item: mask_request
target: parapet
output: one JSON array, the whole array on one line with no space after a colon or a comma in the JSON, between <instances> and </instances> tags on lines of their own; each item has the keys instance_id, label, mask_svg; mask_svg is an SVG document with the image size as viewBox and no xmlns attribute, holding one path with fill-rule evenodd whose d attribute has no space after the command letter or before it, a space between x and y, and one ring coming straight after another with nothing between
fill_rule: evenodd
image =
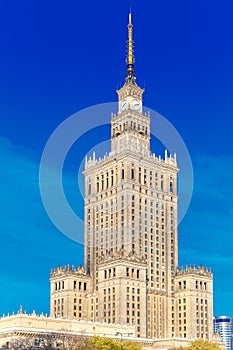
<instances>
[{"instance_id":1,"label":"parapet","mask_svg":"<svg viewBox=\"0 0 233 350\"><path fill-rule=\"evenodd\" d=\"M182 267L176 271L176 276L187 275L194 274L200 276L212 277L212 270L207 267L208 268L205 268L201 265L200 264L197 268L195 265L186 265L186 267L184 268Z\"/></svg>"},{"instance_id":2,"label":"parapet","mask_svg":"<svg viewBox=\"0 0 233 350\"><path fill-rule=\"evenodd\" d=\"M61 266L56 267L58 268L52 269L51 269L50 273L50 277L56 277L60 275L67 275L80 276L84 276L88 277L88 273L87 272L82 265L79 265L76 269L74 265L71 265L71 266L68 264L63 267Z\"/></svg>"},{"instance_id":3,"label":"parapet","mask_svg":"<svg viewBox=\"0 0 233 350\"><path fill-rule=\"evenodd\" d=\"M120 146L118 151L112 151L108 153L105 154L103 158L99 157L100 158L96 158L96 154L93 151L93 155L89 157L85 156L85 170L86 170L93 167L97 164L101 163L101 165L110 161L116 157L118 153L122 153L122 151L135 151L145 158L147 158L154 162L155 164L159 165L163 164L168 166L177 167L177 159L176 154L172 155L172 154L168 155L168 151L166 149L164 159L160 156L157 157L155 154L150 151L147 151L140 147L140 146L139 142L135 142L127 141L126 142L122 147L120 150Z\"/></svg>"},{"instance_id":4,"label":"parapet","mask_svg":"<svg viewBox=\"0 0 233 350\"><path fill-rule=\"evenodd\" d=\"M126 251L124 250L120 250L111 255L111 253L104 255L100 256L98 262L100 264L104 263L113 262L121 260L122 262L122 260L130 262L145 263L146 265L146 260L145 256L140 256L138 255L134 252L126 253Z\"/></svg>"}]
</instances>

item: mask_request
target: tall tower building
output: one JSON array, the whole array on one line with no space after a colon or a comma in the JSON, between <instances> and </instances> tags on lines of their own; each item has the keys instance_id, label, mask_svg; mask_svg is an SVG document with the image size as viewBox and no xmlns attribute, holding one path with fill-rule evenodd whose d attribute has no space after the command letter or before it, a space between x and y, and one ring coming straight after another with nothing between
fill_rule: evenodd
<instances>
[{"instance_id":1,"label":"tall tower building","mask_svg":"<svg viewBox=\"0 0 233 350\"><path fill-rule=\"evenodd\" d=\"M85 197L84 201L85 221L84 243L85 241L84 264L85 272L83 276L73 271L58 274L57 270L53 271L51 278L52 304L58 295L69 295L72 300L77 297L76 293L66 291L66 285L72 286L71 281L65 283L66 273L70 279L74 277L75 286L84 279L89 287L82 305L92 308L92 313L82 311L84 316L91 315L91 319L111 323L135 325L137 336L143 337L160 338L182 337L187 338L204 337L211 340L212 304L212 275L211 271L193 267L178 271L177 173L178 169L175 155L168 155L166 150L164 160L150 151L150 115L143 107L143 89L137 85L134 68L132 15L130 13L128 27L128 45L126 79L124 85L118 91L118 113L111 116L111 149L109 154L99 161L94 157L85 161ZM57 290L61 276L64 290ZM57 311L57 304L50 307ZM96 306L88 306L88 300ZM84 293L79 291L79 299ZM64 315L71 317L73 312Z\"/></svg>"},{"instance_id":2,"label":"tall tower building","mask_svg":"<svg viewBox=\"0 0 233 350\"><path fill-rule=\"evenodd\" d=\"M85 267L92 276L96 277L93 286L93 291L98 288L98 265L100 257L108 254L113 255L118 252L133 253L146 259L147 263L148 299L149 304L157 305L158 309L156 323L164 325L154 332L154 326L149 325L151 336L168 337L171 333L170 314L174 292L174 277L178 262L177 239L177 174L178 170L175 157L166 157L162 160L151 153L150 146L150 114L143 111L143 96L144 90L137 85L134 70L132 18L130 13L128 27L128 41L127 74L124 86L118 92L118 113L111 118L111 151L108 157L100 161L94 159L87 161L84 172L85 181ZM169 321L164 323L164 318Z\"/></svg>"}]
</instances>

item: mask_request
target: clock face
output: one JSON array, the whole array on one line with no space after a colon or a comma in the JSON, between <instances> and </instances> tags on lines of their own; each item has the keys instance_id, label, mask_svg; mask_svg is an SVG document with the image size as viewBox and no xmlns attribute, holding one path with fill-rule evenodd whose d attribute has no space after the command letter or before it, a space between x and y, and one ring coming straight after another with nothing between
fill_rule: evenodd
<instances>
[{"instance_id":1,"label":"clock face","mask_svg":"<svg viewBox=\"0 0 233 350\"><path fill-rule=\"evenodd\" d=\"M140 104L138 100L134 99L132 102L132 106L134 110L139 110L140 108Z\"/></svg>"},{"instance_id":2,"label":"clock face","mask_svg":"<svg viewBox=\"0 0 233 350\"><path fill-rule=\"evenodd\" d=\"M128 103L125 99L123 102L122 100L121 106L121 110L123 110L123 111L127 109L128 105Z\"/></svg>"}]
</instances>

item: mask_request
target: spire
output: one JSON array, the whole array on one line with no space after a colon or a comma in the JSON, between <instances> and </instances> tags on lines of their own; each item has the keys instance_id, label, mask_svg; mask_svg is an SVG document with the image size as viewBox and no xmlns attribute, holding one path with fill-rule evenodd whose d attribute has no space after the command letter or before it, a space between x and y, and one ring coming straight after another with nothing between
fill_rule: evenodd
<instances>
[{"instance_id":1,"label":"spire","mask_svg":"<svg viewBox=\"0 0 233 350\"><path fill-rule=\"evenodd\" d=\"M132 19L132 15L131 10L129 14L128 33L127 52L127 61L126 59L127 67L127 76L126 81L131 83L135 81L134 74L134 64L133 45L133 28Z\"/></svg>"}]
</instances>

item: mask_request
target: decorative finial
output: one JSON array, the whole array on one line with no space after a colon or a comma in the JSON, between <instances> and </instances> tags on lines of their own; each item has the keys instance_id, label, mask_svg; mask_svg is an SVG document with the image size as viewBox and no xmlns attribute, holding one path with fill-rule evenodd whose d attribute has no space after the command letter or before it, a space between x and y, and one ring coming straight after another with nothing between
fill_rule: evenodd
<instances>
[{"instance_id":1,"label":"decorative finial","mask_svg":"<svg viewBox=\"0 0 233 350\"><path fill-rule=\"evenodd\" d=\"M132 82L136 79L134 77L133 79L134 73L134 64L133 45L133 31L132 16L131 9L129 14L128 33L128 43L127 47L128 51L127 56L127 80L128 82Z\"/></svg>"}]
</instances>

